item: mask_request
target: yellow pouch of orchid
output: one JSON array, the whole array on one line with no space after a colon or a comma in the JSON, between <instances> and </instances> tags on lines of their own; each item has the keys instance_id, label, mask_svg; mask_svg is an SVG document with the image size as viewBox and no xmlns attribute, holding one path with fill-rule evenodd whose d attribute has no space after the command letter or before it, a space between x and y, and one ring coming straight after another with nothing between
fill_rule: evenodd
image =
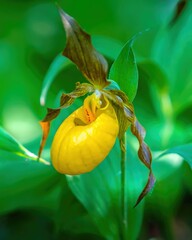
<instances>
[{"instance_id":1,"label":"yellow pouch of orchid","mask_svg":"<svg viewBox=\"0 0 192 240\"><path fill-rule=\"evenodd\" d=\"M52 163L56 170L61 173L66 174L73 175L80 174L88 172L92 170L100 163L104 160L112 148L115 142L118 135L119 130L119 126L115 111L109 101L104 97L99 96L95 93L91 94L93 95L87 97L84 101L83 106L79 108L75 111L67 118L63 122L58 129L54 137L51 149L51 155Z\"/></svg>"}]
</instances>

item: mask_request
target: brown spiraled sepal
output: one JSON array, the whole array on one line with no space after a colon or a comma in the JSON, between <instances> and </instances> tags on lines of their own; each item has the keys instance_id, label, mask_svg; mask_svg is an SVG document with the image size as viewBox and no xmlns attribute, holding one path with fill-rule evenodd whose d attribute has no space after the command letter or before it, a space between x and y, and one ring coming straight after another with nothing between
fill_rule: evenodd
<instances>
[{"instance_id":1,"label":"brown spiraled sepal","mask_svg":"<svg viewBox=\"0 0 192 240\"><path fill-rule=\"evenodd\" d=\"M76 21L75 19L70 16L61 9L59 7L59 11L61 16L62 22L66 32L66 46L63 52L63 55L70 59L79 69L88 81L100 89L105 87L111 83L107 81L108 64L106 60L100 53L96 51L92 44L90 35L83 30Z\"/></svg>"},{"instance_id":2,"label":"brown spiraled sepal","mask_svg":"<svg viewBox=\"0 0 192 240\"><path fill-rule=\"evenodd\" d=\"M151 164L152 162L152 155L150 149L146 143L145 144L144 140L146 133L145 129L143 127L138 121L135 116L135 118L133 122L132 121L131 130L134 136L135 135L139 142L139 145L138 156L141 161L149 170L150 171L149 174L148 180L143 190L139 196L136 203L134 207L136 207L140 202L147 194L153 187L155 183L155 178L152 172Z\"/></svg>"},{"instance_id":3,"label":"brown spiraled sepal","mask_svg":"<svg viewBox=\"0 0 192 240\"><path fill-rule=\"evenodd\" d=\"M137 200L135 205L133 206L135 207L140 203L143 198L147 195L154 186L155 182L155 178L151 170L149 174L148 180L143 190L139 196Z\"/></svg>"}]
</instances>

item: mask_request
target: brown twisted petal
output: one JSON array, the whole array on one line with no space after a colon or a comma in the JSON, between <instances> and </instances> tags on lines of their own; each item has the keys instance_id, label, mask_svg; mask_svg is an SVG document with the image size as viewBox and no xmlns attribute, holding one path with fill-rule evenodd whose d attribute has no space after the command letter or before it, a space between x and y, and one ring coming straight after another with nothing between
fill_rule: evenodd
<instances>
[{"instance_id":1,"label":"brown twisted petal","mask_svg":"<svg viewBox=\"0 0 192 240\"><path fill-rule=\"evenodd\" d=\"M131 129L132 133L136 136L138 140L140 145L139 147L138 154L139 158L144 165L150 170L147 183L146 184L143 190L139 196L135 205L135 208L140 202L153 187L155 183L155 178L152 172L151 164L152 162L152 157L151 152L148 146L144 141L144 138L146 133L145 129L141 125L135 117L134 121L132 122Z\"/></svg>"}]
</instances>

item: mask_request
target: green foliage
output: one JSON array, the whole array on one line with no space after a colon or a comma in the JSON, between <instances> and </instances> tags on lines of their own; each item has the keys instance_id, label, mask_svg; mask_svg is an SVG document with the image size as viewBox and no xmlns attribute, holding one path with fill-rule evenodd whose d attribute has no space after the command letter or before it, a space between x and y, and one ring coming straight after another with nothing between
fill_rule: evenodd
<instances>
[{"instance_id":1,"label":"green foliage","mask_svg":"<svg viewBox=\"0 0 192 240\"><path fill-rule=\"evenodd\" d=\"M1 204L0 212L1 214L23 208L40 208L47 207L50 212L55 209L56 209L56 205L52 204L51 201L57 202L59 192L58 191L58 187L54 187L58 182L58 178L52 168L43 164L28 161L24 161L15 156L14 157L9 154L1 153L0 174L1 174L0 189L1 187L0 206Z\"/></svg>"},{"instance_id":2,"label":"green foliage","mask_svg":"<svg viewBox=\"0 0 192 240\"><path fill-rule=\"evenodd\" d=\"M61 89L66 93L70 89L74 89L74 82L82 80L79 73L75 70L74 65L60 54L64 47L65 36L57 10L52 2L44 1L20 1L19 4L12 0L8 3L3 0L0 9L1 32L0 47L0 77L1 81L0 96L0 123L2 127L0 131L0 187L1 191L0 200L0 238L5 240L12 239L33 239L43 235L47 239L120 239L122 226L120 220L119 203L120 187L120 174L119 147L117 143L111 153L101 165L92 172L80 176L66 177L58 174L51 166L34 161L39 147L41 131L37 123L45 115L45 109L41 108L38 100L41 94L41 104L49 102L56 107L60 103L54 104L56 96ZM177 15L177 1L108 1L98 0L90 7L90 0L76 1L75 8L73 1L63 1L61 4L65 11L76 18L81 25L92 35L104 35L100 37L93 36L92 41L95 48L108 59L110 66L121 51L120 56L112 66L110 77L113 86L118 89L118 85L126 92L131 100L135 97L134 102L136 114L146 129L146 141L152 149L153 159L152 168L157 181L153 191L138 207L133 208L135 202L145 183L148 172L138 160L137 156L138 142L127 131L127 179L126 183L128 215L128 239L148 239L153 238L174 239L178 238L176 230L178 221L187 229L191 228L191 219L192 174L191 170L192 164L192 140L191 109L192 105L191 60L192 43L191 32L191 12L192 8L191 1L187 1L182 11ZM62 121L76 108L80 105L80 101L76 101L74 106L62 111L58 119L53 121L51 133L42 156L49 162L49 151L54 133ZM134 55L128 42L122 50L122 44L138 32L149 28L149 31L138 38L134 45ZM160 234L156 237L151 233L150 224L154 224ZM137 60L139 79L138 86L133 84L137 71L135 60ZM20 210L24 215L14 220L14 216ZM24 235L20 236L19 231L22 227ZM31 216L25 221L26 213ZM46 219L47 225L42 221Z\"/></svg>"},{"instance_id":3,"label":"green foliage","mask_svg":"<svg viewBox=\"0 0 192 240\"><path fill-rule=\"evenodd\" d=\"M137 66L134 54L132 48L133 40L130 40L125 44L116 60L114 62L110 70L109 78L117 82L121 89L126 93L128 97L131 102L134 100L137 90L138 84L138 75Z\"/></svg>"},{"instance_id":4,"label":"green foliage","mask_svg":"<svg viewBox=\"0 0 192 240\"><path fill-rule=\"evenodd\" d=\"M2 150L7 151L19 156L29 159L41 162L49 165L49 162L46 161L42 159L38 159L38 157L34 154L29 151L16 140L10 135L1 127L0 128L0 150Z\"/></svg>"}]
</instances>

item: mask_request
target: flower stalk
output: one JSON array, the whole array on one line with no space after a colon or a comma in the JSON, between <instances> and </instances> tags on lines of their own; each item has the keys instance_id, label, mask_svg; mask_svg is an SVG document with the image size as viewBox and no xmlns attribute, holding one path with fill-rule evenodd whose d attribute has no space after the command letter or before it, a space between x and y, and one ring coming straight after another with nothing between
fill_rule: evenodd
<instances>
[{"instance_id":1,"label":"flower stalk","mask_svg":"<svg viewBox=\"0 0 192 240\"><path fill-rule=\"evenodd\" d=\"M126 135L124 135L122 139L123 149L121 146L121 215L122 221L123 235L123 239L128 239L125 237L127 237L128 219L127 199L126 192Z\"/></svg>"}]
</instances>

